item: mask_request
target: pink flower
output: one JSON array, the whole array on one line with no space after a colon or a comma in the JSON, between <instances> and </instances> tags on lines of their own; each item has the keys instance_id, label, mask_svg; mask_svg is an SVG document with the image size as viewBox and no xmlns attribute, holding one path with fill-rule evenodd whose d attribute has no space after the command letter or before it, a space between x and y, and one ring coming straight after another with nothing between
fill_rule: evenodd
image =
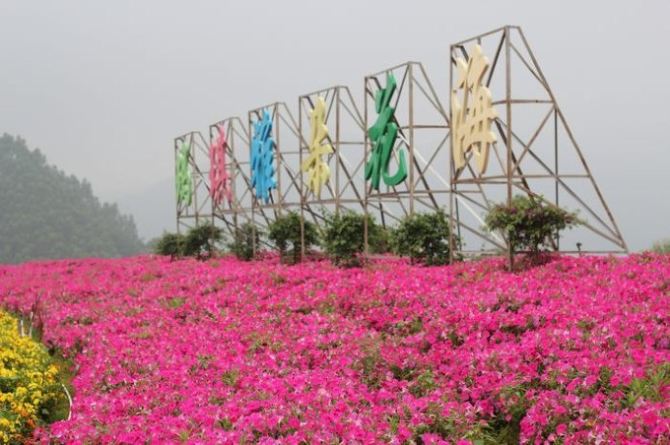
<instances>
[{"instance_id":1,"label":"pink flower","mask_svg":"<svg viewBox=\"0 0 670 445\"><path fill-rule=\"evenodd\" d=\"M544 266L516 274L504 273L501 258L434 268L414 267L401 260L382 259L365 269L341 270L319 261L293 266L279 265L273 256L248 264L224 257L211 262L175 261L149 256L123 259L36 262L15 266L0 266L0 306L36 316L46 343L60 347L77 366L72 418L41 429L35 434L38 443L136 443L146 439L154 443L236 443L254 441L270 444L329 443L400 443L420 436L425 443L470 444L462 435L499 418L513 419L521 411L521 443L544 443L548 433L569 443L657 443L670 434L670 422L659 414L670 410L670 388L662 386L650 401L640 396L631 407L624 402L633 379L654 379L670 362L670 351L662 340L670 337L670 299L664 286L670 273L670 256L632 256L624 258L558 258ZM442 423L452 425L448 437L425 431Z\"/></svg>"}]
</instances>

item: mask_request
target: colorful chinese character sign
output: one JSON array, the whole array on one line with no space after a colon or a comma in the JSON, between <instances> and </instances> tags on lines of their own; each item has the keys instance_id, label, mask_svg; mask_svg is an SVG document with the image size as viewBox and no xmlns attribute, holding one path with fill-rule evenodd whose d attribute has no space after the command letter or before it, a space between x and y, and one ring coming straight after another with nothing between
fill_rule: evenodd
<instances>
[{"instance_id":1,"label":"colorful chinese character sign","mask_svg":"<svg viewBox=\"0 0 670 445\"><path fill-rule=\"evenodd\" d=\"M328 137L328 129L325 124L326 114L325 116L326 106L325 101L322 97L318 97L314 108L310 113L310 117L311 135L309 147L309 156L302 164L301 169L308 174L308 188L320 199L321 188L328 180L330 176L330 172L328 164L324 161L323 156L334 152L331 144L322 142Z\"/></svg>"},{"instance_id":2,"label":"colorful chinese character sign","mask_svg":"<svg viewBox=\"0 0 670 445\"><path fill-rule=\"evenodd\" d=\"M484 77L489 67L489 62L479 45L475 45L467 62L462 57L456 60L458 79L451 96L452 109L453 157L456 169L460 169L466 165L465 157L468 152L472 151L479 173L483 174L486 170L488 162L490 144L496 141L495 134L490 130L492 121L498 116L492 105L491 91L484 84ZM458 90L462 90L462 100L459 99Z\"/></svg>"},{"instance_id":3,"label":"colorful chinese character sign","mask_svg":"<svg viewBox=\"0 0 670 445\"><path fill-rule=\"evenodd\" d=\"M377 91L375 98L375 106L378 116L374 125L367 130L371 141L372 149L368 162L365 167L365 179L371 181L372 189L379 190L380 178L383 178L385 184L389 186L396 186L407 178L407 170L404 150L399 150L399 164L397 172L391 176L388 171L393 148L397 139L398 127L394 120L395 109L389 104L397 85L394 75L387 73L386 87Z\"/></svg>"},{"instance_id":4,"label":"colorful chinese character sign","mask_svg":"<svg viewBox=\"0 0 670 445\"><path fill-rule=\"evenodd\" d=\"M262 118L253 123L254 132L251 143L251 166L252 186L255 190L255 195L257 199L261 199L267 204L270 200L270 191L276 188L274 161L274 141L272 137L272 120L268 110L263 110Z\"/></svg>"},{"instance_id":5,"label":"colorful chinese character sign","mask_svg":"<svg viewBox=\"0 0 670 445\"><path fill-rule=\"evenodd\" d=\"M193 188L192 178L189 161L190 151L190 144L183 142L177 153L176 174L176 182L177 202L181 205L190 206L192 200Z\"/></svg>"},{"instance_id":6,"label":"colorful chinese character sign","mask_svg":"<svg viewBox=\"0 0 670 445\"><path fill-rule=\"evenodd\" d=\"M214 204L218 206L222 204L225 196L230 203L232 200L228 172L226 168L226 155L227 141L225 131L222 125L217 125L219 135L209 148L210 164L209 178L210 182L210 195Z\"/></svg>"}]
</instances>

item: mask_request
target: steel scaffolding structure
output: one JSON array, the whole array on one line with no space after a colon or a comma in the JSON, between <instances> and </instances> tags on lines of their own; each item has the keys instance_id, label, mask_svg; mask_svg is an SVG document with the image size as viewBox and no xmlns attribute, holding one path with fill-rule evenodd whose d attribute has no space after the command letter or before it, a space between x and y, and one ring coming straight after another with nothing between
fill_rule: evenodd
<instances>
[{"instance_id":1,"label":"steel scaffolding structure","mask_svg":"<svg viewBox=\"0 0 670 445\"><path fill-rule=\"evenodd\" d=\"M187 230L200 224L202 221L213 222L213 217L212 204L208 179L209 167L205 171L204 166L209 164L208 145L201 133L194 131L179 136L174 139L174 144L175 166L178 162L178 154L183 143L189 146L188 162L191 174L193 187L191 203L181 203L177 199L176 216L177 230L180 234L183 228Z\"/></svg>"},{"instance_id":2,"label":"steel scaffolding structure","mask_svg":"<svg viewBox=\"0 0 670 445\"><path fill-rule=\"evenodd\" d=\"M416 212L444 210L449 214L452 261L456 256L506 252L512 262L512 249L503 234L486 231L483 218L496 202L510 204L517 193L550 205L580 212L578 227L552 239L552 248L567 253L627 253L626 243L544 75L520 27L506 26L459 42L450 46L449 107L445 107L422 64L407 62L364 77L363 114L348 87L339 85L299 96L297 121L284 102L277 102L248 111L246 122L234 116L209 126L209 145L198 131L174 138L175 160L186 143L193 190L192 201L177 203L177 231L217 219L233 235L241 223L249 222L264 229L286 210L300 212L304 246L304 220L322 224L325 217L321 209L335 214L345 210L360 211L379 219L385 228ZM265 117L270 131L270 186L254 187L252 152L255 125ZM225 156L226 197L212 198L218 192L210 187L208 146L223 145ZM367 252L367 222L364 237Z\"/></svg>"},{"instance_id":3,"label":"steel scaffolding structure","mask_svg":"<svg viewBox=\"0 0 670 445\"><path fill-rule=\"evenodd\" d=\"M627 253L627 246L569 126L542 71L520 27L507 26L450 45L450 92L455 95L459 87L454 70L460 59L467 63L475 50L494 55L490 63L485 58L483 62L487 64L481 84L490 90L496 114L493 125L496 140L489 145L493 155L488 169L483 173L475 171L471 164L475 151L467 153L464 166L458 168L450 156L451 184L450 212L453 225L464 222L455 218L461 215L459 209L466 203L483 213L489 210L495 201L504 202L510 205L515 194L526 195L552 206L562 206L574 211L580 211L579 228L553 240L553 249L568 253ZM484 239L488 244L477 252L505 248L512 262L511 247L506 241L503 245L492 234ZM594 236L601 242L582 250L584 236ZM454 253L474 253L452 241ZM576 243L578 249L560 249L568 239ZM455 148L453 136L449 142L453 154ZM452 99L450 109L453 123L454 103Z\"/></svg>"}]
</instances>

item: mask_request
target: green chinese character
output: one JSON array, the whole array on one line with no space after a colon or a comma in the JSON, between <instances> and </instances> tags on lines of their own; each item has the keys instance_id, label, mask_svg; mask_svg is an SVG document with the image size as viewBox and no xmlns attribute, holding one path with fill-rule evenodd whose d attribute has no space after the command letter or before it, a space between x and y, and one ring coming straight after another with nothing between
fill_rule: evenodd
<instances>
[{"instance_id":1,"label":"green chinese character","mask_svg":"<svg viewBox=\"0 0 670 445\"><path fill-rule=\"evenodd\" d=\"M372 151L369 159L365 167L365 180L371 180L373 190L379 190L380 178L389 186L396 186L407 178L407 170L404 150L400 150L398 171L394 175L390 175L388 171L393 148L397 139L398 127L394 120L394 107L390 106L391 99L396 88L396 80L392 74L387 74L386 87L376 92L375 99L375 106L378 116L374 125L367 130L372 143Z\"/></svg>"},{"instance_id":2,"label":"green chinese character","mask_svg":"<svg viewBox=\"0 0 670 445\"><path fill-rule=\"evenodd\" d=\"M193 186L191 172L189 163L190 145L186 143L182 143L177 155L176 174L176 184L177 200L178 204L183 204L187 206L191 205L193 190Z\"/></svg>"}]
</instances>

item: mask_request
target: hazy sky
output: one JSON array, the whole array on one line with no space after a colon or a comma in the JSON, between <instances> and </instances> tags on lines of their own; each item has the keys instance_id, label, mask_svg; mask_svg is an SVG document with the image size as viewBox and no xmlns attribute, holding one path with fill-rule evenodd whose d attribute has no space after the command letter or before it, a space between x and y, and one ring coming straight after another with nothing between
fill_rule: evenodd
<instances>
[{"instance_id":1,"label":"hazy sky","mask_svg":"<svg viewBox=\"0 0 670 445\"><path fill-rule=\"evenodd\" d=\"M669 107L670 1L411 1L381 0L295 1L168 1L164 0L62 1L0 0L0 133L20 134L62 169L88 179L101 199L124 202L130 196L142 196L171 216L174 211L172 138L190 130L206 131L209 124L229 116L246 114L249 109L280 99L297 108L298 95L336 84L347 84L362 98L362 76L408 60L423 61L434 83L445 91L448 81L447 56L450 43L508 24L521 25L632 250L648 247L655 239L670 237L670 180ZM147 223L152 216L136 210L136 218L145 236L161 230ZM163 227L174 230L174 219L167 219ZM323 50L322 61L310 57Z\"/></svg>"}]
</instances>

